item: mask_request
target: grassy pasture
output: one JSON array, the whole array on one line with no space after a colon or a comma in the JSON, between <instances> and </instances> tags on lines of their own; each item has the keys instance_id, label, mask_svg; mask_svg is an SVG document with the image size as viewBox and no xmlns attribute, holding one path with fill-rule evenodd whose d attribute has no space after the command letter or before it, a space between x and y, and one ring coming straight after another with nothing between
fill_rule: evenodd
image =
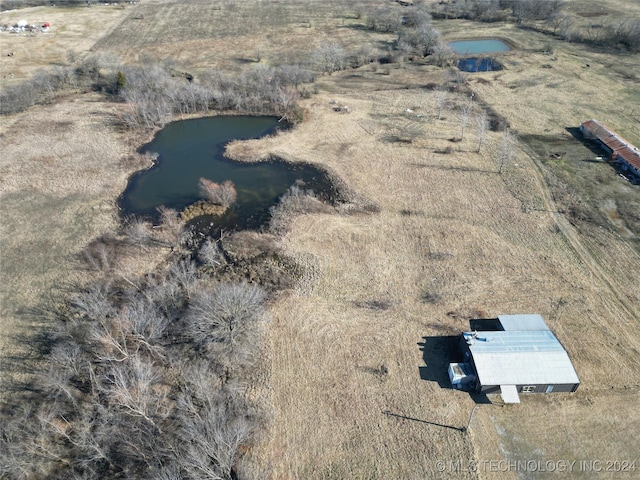
<instances>
[{"instance_id":1,"label":"grassy pasture","mask_svg":"<svg viewBox=\"0 0 640 480\"><path fill-rule=\"evenodd\" d=\"M633 106L638 100L637 86L625 73L639 64L639 57L595 52L583 46L557 43L552 56L542 54L546 36L508 26L449 21L436 24L447 39L494 36L505 38L523 49L504 57L505 71L469 75L469 85L479 99L505 117L523 141L501 176L494 159L501 133L490 132L491 144L476 154L476 130L470 123L463 142L448 141L461 134L458 108L468 97L450 92L449 107L438 121L434 93L422 86L446 81L443 70L423 65L390 65L388 71L369 66L319 78L318 94L303 102L307 121L294 129L266 139L234 143L227 148L231 157L248 162L273 155L327 166L353 190L353 201L336 214L301 215L280 242L283 249L307 268L299 287L281 296L273 306L263 367L252 393L265 400L274 416L248 455L253 466L270 478L517 478L517 472L464 469L469 461L509 460L632 460L639 450L637 441L640 379L638 275L637 219L632 216L640 193L605 165L583 161L591 153L566 130L591 117L600 118L640 145ZM119 106L81 95L0 120L2 175L2 316L2 350L11 352L11 336L30 324L28 313L52 287L85 278L69 260L92 238L116 227L114 202L133 166L121 161L138 146L113 127ZM355 50L364 41L383 51L392 36L364 33L355 14L359 5L329 2L281 3L262 2L184 3L157 1L117 10L93 51L114 54L132 63L142 54L175 61L182 68L196 72L212 68L239 69L256 62L272 63L302 61L322 41L338 41ZM501 406L498 398L476 409L470 431L462 432L476 403L466 394L446 388L446 338L468 327L467 318L511 312L540 312L569 352L583 383L576 395L524 396L520 406ZM566 206L566 188L581 200L589 218L568 221L557 209ZM393 139L404 128L419 133L411 144ZM612 0L606 8L633 11L636 2ZM86 9L79 9L67 18L84 25ZM60 55L76 43L71 37L58 50ZM335 105L348 105L352 113L336 113ZM365 213L361 207L373 203L380 211ZM558 160L548 156L559 150L566 153ZM438 471L437 460L445 461L445 471ZM619 218L631 236L611 219Z\"/></svg>"},{"instance_id":2,"label":"grassy pasture","mask_svg":"<svg viewBox=\"0 0 640 480\"><path fill-rule=\"evenodd\" d=\"M283 242L291 252L310 264L311 286L276 305L271 336L270 380L263 393L274 403L274 422L260 461L265 461L274 449L279 453L276 473L303 477L312 464L334 469L314 471L314 476L397 476L407 478L438 476L433 469L436 458L454 463L471 444L476 460L499 460L506 450L509 458L599 458L608 455L632 456L631 447L550 435L548 430L525 420L547 414L558 424L587 436L589 419L603 415L623 429L623 417L599 410L612 403L583 400L607 393L607 402L635 402L612 380L620 364L633 373L640 360L632 338L635 321L619 306L615 296L594 285L592 274L558 230L547 210L528 211L508 184L528 186L536 197L535 169L525 152L520 152L515 164L501 176L497 172L489 150L480 156L472 151L472 136L451 155L437 153L459 129L456 121L434 121L424 127L426 135L415 146L386 142L387 122L420 102L420 90L341 94L339 101L353 108L351 115L336 114L332 108L333 95L319 95L309 101L310 122L272 139L232 144L228 153L257 159L270 153L329 165L343 180L382 209L377 215L309 216L300 217ZM523 399L528 414L518 408L481 405L469 438L449 429L409 421L393 422L381 412L398 409L402 415L448 425L464 426L474 402L465 395L439 387L436 382L420 380L420 368L439 361L433 351L422 354L419 344L424 338L451 335L467 327L467 317L493 315L506 311L541 311L570 353L583 382L580 394ZM414 451L416 438L428 444L426 459L420 461L419 448ZM485 447L493 442L504 445L501 455ZM636 390L639 378L632 373L625 384ZM350 460L373 458L375 466L355 464ZM637 261L627 257L630 274L638 271ZM390 372L381 379L374 372L381 364ZM300 451L322 460L306 463ZM407 464L425 470L402 471ZM630 253L628 248L615 254L623 258ZM535 447L547 445L542 456ZM370 435L372 424L381 434ZM288 456L286 438L292 438ZM308 422L298 416L313 415Z\"/></svg>"},{"instance_id":3,"label":"grassy pasture","mask_svg":"<svg viewBox=\"0 0 640 480\"><path fill-rule=\"evenodd\" d=\"M97 95L89 94L45 108L46 116L39 107L9 118L0 118L0 174L3 180L0 200L3 210L0 234L2 269L0 343L4 356L18 355L15 339L38 327L36 310L55 297L55 293L87 280L92 273L80 267L76 255L95 237L114 231L119 226L114 200L125 187L127 176L142 165L126 160L134 148L126 136L113 129L117 105L104 103ZM9 374L9 370L3 367L2 374Z\"/></svg>"},{"instance_id":4,"label":"grassy pasture","mask_svg":"<svg viewBox=\"0 0 640 480\"><path fill-rule=\"evenodd\" d=\"M305 9L298 2L178 2L174 1L142 3L136 7L135 13L122 22L112 34L98 42L93 50L100 52L112 52L128 62L147 56L158 59L170 59L180 67L198 72L216 68L228 71L238 70L249 64L262 62L267 64L306 63L311 53L323 42L338 42L350 50L357 50L370 36L360 28L364 20L356 18L355 12L360 11L371 2L345 2L313 0L305 3Z\"/></svg>"}]
</instances>

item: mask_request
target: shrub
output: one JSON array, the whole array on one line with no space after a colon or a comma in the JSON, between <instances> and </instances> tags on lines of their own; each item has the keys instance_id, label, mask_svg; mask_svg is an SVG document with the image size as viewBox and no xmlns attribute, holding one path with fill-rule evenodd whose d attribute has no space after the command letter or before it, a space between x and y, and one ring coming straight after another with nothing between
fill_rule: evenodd
<instances>
[{"instance_id":1,"label":"shrub","mask_svg":"<svg viewBox=\"0 0 640 480\"><path fill-rule=\"evenodd\" d=\"M216 183L210 180L201 177L199 181L200 194L208 200L214 203L219 204L227 208L231 206L236 200L237 196L237 192L234 185L229 179L220 184Z\"/></svg>"}]
</instances>

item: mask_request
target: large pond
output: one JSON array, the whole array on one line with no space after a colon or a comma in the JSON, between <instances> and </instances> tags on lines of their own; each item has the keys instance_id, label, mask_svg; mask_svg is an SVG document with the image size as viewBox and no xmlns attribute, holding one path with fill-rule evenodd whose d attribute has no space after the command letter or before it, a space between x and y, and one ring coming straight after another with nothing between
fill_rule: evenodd
<instances>
[{"instance_id":1,"label":"large pond","mask_svg":"<svg viewBox=\"0 0 640 480\"><path fill-rule=\"evenodd\" d=\"M198 182L201 177L217 182L232 180L238 193L236 202L221 219L216 220L219 226L227 228L244 228L257 229L269 220L269 210L292 184L298 183L307 189L312 189L323 199L332 199L334 194L330 180L325 172L310 165L296 165L280 161L249 163L235 162L223 157L224 145L232 140L258 138L274 132L280 125L275 117L235 116L219 116L174 122L162 129L149 144L142 147L141 152L157 152L159 156L156 164L151 169L133 175L119 202L122 215L134 215L157 220L157 207L162 205L180 210L202 198L199 192Z\"/></svg>"},{"instance_id":2,"label":"large pond","mask_svg":"<svg viewBox=\"0 0 640 480\"><path fill-rule=\"evenodd\" d=\"M504 41L497 39L483 39L479 40L473 40L455 41L448 44L454 51L457 55L473 55L478 54L502 52L512 50Z\"/></svg>"}]
</instances>

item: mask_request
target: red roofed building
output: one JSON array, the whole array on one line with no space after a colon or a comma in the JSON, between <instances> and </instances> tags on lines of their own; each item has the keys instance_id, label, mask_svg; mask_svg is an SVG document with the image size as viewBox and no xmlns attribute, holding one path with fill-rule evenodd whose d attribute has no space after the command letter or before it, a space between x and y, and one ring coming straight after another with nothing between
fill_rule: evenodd
<instances>
[{"instance_id":1,"label":"red roofed building","mask_svg":"<svg viewBox=\"0 0 640 480\"><path fill-rule=\"evenodd\" d=\"M640 179L640 153L636 147L605 125L597 120L592 119L581 124L580 131L586 139L597 141L600 145L609 155L610 160L620 165L623 171L627 171L634 176Z\"/></svg>"}]
</instances>

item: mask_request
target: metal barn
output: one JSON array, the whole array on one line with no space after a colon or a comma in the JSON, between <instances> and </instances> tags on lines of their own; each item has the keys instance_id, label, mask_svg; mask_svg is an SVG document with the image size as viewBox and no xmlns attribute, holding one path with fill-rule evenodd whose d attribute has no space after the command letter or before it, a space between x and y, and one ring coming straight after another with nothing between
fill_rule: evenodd
<instances>
[{"instance_id":1,"label":"metal barn","mask_svg":"<svg viewBox=\"0 0 640 480\"><path fill-rule=\"evenodd\" d=\"M581 124L580 131L586 139L595 140L608 155L610 160L619 165L622 170L635 177L640 179L640 153L636 147L607 126L595 119L591 119Z\"/></svg>"},{"instance_id":2,"label":"metal barn","mask_svg":"<svg viewBox=\"0 0 640 480\"><path fill-rule=\"evenodd\" d=\"M566 351L548 327L540 315L532 314L528 315L501 315L496 319L486 320L487 329L462 333L461 346L465 362L449 364L449 377L454 388L489 393L501 393L504 403L519 403L519 393L575 392L580 383L579 379ZM476 322L476 326L482 326L484 321Z\"/></svg>"}]
</instances>

